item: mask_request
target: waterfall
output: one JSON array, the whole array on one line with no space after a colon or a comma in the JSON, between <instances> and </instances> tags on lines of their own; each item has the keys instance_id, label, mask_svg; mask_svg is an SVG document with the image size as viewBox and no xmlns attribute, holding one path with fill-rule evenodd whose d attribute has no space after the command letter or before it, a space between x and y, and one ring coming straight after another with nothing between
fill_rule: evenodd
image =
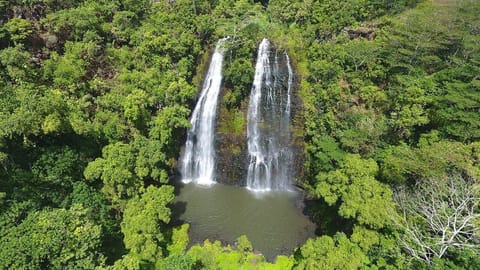
<instances>
[{"instance_id":1,"label":"waterfall","mask_svg":"<svg viewBox=\"0 0 480 270\"><path fill-rule=\"evenodd\" d=\"M291 142L290 120L291 110L291 90L293 82L293 74L289 58L286 53L279 55L278 51L273 52L271 44L267 39L263 39L259 46L254 79L251 91L248 111L247 128L248 150L250 158L247 179L247 188L254 191L288 190L291 185L293 156L290 148Z\"/></svg>"},{"instance_id":2,"label":"waterfall","mask_svg":"<svg viewBox=\"0 0 480 270\"><path fill-rule=\"evenodd\" d=\"M204 81L199 100L196 105L190 120L191 126L187 134L187 139L183 155L181 159L181 166L180 170L182 178L182 182L187 183L193 181L198 184L205 185L209 185L215 183L215 177L214 173L215 165L214 136L214 131L217 108L218 98L221 86L222 76L223 50L223 45L226 38L218 40L215 50L211 59L207 75Z\"/></svg>"}]
</instances>

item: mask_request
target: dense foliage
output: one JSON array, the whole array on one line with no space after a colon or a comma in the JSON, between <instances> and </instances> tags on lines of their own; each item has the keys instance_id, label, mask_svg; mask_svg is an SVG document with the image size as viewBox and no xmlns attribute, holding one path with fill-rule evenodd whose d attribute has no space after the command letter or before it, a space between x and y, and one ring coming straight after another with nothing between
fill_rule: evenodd
<instances>
[{"instance_id":1,"label":"dense foliage","mask_svg":"<svg viewBox=\"0 0 480 270\"><path fill-rule=\"evenodd\" d=\"M448 1L292 0L250 1L216 0L174 1L90 0L0 1L0 244L0 269L392 269L480 269L480 211L479 207L480 141L480 4L473 0ZM295 63L299 94L303 103L303 130L296 131L304 140L306 173L298 182L307 192L311 201L307 210L318 226L318 238L310 239L290 256L278 256L275 262L267 262L242 235L234 247L207 240L202 244L189 247L188 225L172 225L170 205L174 197L173 178L180 148L209 54L217 39L229 35L224 70L224 104L237 116L232 133L242 127L241 111L249 93L257 44L264 37L268 37L279 47L288 51Z\"/></svg>"}]
</instances>

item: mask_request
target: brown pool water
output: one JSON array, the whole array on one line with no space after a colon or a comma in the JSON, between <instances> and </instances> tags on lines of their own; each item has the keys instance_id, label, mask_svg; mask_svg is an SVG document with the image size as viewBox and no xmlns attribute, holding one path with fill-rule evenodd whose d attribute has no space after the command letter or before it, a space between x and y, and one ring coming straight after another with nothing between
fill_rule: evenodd
<instances>
[{"instance_id":1,"label":"brown pool water","mask_svg":"<svg viewBox=\"0 0 480 270\"><path fill-rule=\"evenodd\" d=\"M314 236L315 226L302 212L301 205L302 200L299 193L288 191L272 191L264 193L256 193L241 187L230 186L218 183L210 186L201 186L190 183L179 187L179 193L176 198L174 211L179 219L190 224L190 239L192 244L201 243L206 239L219 240L225 244L233 244L239 236L246 235L256 251L261 253L271 262L277 255L291 255L295 248L300 246L309 238Z\"/></svg>"}]
</instances>

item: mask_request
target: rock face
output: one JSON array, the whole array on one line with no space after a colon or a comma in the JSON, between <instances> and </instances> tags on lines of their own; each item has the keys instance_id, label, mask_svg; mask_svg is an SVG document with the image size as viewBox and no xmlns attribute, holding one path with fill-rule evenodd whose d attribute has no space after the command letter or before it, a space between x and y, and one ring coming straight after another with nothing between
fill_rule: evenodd
<instances>
[{"instance_id":1,"label":"rock face","mask_svg":"<svg viewBox=\"0 0 480 270\"><path fill-rule=\"evenodd\" d=\"M351 29L347 27L344 28L344 31L349 35L350 39L363 38L370 40L374 39L376 34L375 32L377 27L377 25L373 24L363 24L362 26L356 29Z\"/></svg>"},{"instance_id":2,"label":"rock face","mask_svg":"<svg viewBox=\"0 0 480 270\"><path fill-rule=\"evenodd\" d=\"M18 5L14 5L10 8L7 11L6 18L9 20L14 18L18 18L27 19L33 21L40 21L41 18L45 17L45 16L47 10L47 6L46 4L41 2L42 1L38 1L39 3L32 4L27 6Z\"/></svg>"},{"instance_id":3,"label":"rock face","mask_svg":"<svg viewBox=\"0 0 480 270\"><path fill-rule=\"evenodd\" d=\"M41 37L43 40L45 44L45 45L48 49L52 49L52 50L56 48L59 40L58 41L58 37L54 34L46 33L42 35L41 36Z\"/></svg>"},{"instance_id":4,"label":"rock face","mask_svg":"<svg viewBox=\"0 0 480 270\"><path fill-rule=\"evenodd\" d=\"M215 146L217 159L216 162L216 181L226 184L244 186L246 181L248 164L249 160L247 146L246 117L248 106L248 102L245 100L242 104L240 109L228 109L225 102L221 102L220 105L217 121L216 137Z\"/></svg>"}]
</instances>

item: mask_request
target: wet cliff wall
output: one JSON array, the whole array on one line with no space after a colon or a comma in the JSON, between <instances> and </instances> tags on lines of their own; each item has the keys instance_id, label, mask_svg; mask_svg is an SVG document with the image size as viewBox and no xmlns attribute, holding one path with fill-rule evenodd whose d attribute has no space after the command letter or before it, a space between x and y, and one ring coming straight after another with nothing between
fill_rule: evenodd
<instances>
[{"instance_id":1,"label":"wet cliff wall","mask_svg":"<svg viewBox=\"0 0 480 270\"><path fill-rule=\"evenodd\" d=\"M247 117L249 98L253 80L256 51L252 51L248 64L244 61L236 59L226 59L224 74L224 81L219 102L218 114L216 122L216 135L215 140L216 162L216 181L227 184L243 186L246 182L248 167L250 161L247 144ZM294 158L292 165L294 180L303 177L304 150L303 143L303 127L302 104L298 94L299 84L299 78L295 75L294 74L291 92L291 121L290 128L292 149ZM279 62L279 68L281 72L283 87L286 87L287 68L285 59ZM284 54L285 50L273 47L274 52L271 55L272 58L270 62L274 63L275 54ZM291 63L295 74L295 61L291 58ZM243 80L237 80L240 76ZM240 81L240 83L235 84L233 83Z\"/></svg>"}]
</instances>

